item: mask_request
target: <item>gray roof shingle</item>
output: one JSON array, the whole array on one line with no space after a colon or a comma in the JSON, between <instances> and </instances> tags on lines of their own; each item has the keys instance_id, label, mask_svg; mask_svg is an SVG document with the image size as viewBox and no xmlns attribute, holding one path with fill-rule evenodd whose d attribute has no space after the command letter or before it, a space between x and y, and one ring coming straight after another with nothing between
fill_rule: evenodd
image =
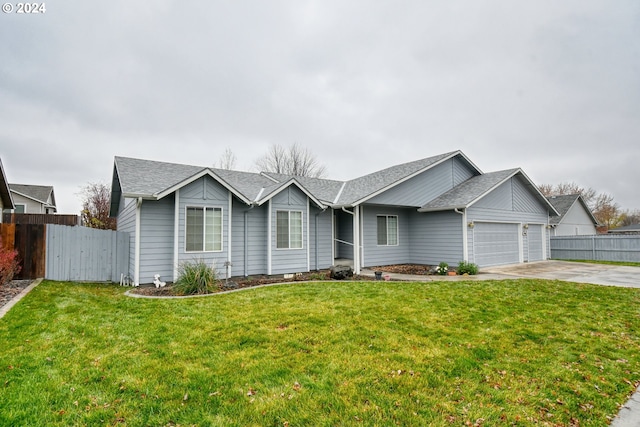
<instances>
[{"instance_id":1,"label":"gray roof shingle","mask_svg":"<svg viewBox=\"0 0 640 427\"><path fill-rule=\"evenodd\" d=\"M16 193L26 196L39 202L43 204L49 205L49 198L51 195L52 201L51 206L55 206L55 201L53 195L53 187L51 186L32 185L20 184L16 184L10 183L9 186L10 190Z\"/></svg>"}]
</instances>

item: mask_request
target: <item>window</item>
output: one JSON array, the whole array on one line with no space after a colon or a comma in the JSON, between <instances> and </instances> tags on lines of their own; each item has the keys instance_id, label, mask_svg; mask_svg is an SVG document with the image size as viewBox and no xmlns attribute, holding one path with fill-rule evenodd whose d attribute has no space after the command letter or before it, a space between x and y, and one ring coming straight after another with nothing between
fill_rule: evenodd
<instances>
[{"instance_id":1,"label":"window","mask_svg":"<svg viewBox=\"0 0 640 427\"><path fill-rule=\"evenodd\" d=\"M21 214L26 212L26 206L22 204L15 204L14 214L15 213Z\"/></svg>"},{"instance_id":2,"label":"window","mask_svg":"<svg viewBox=\"0 0 640 427\"><path fill-rule=\"evenodd\" d=\"M377 241L378 245L393 246L398 245L398 216L392 216L378 215L377 218Z\"/></svg>"},{"instance_id":3,"label":"window","mask_svg":"<svg viewBox=\"0 0 640 427\"><path fill-rule=\"evenodd\" d=\"M187 207L186 220L186 251L191 252L203 252L222 251L222 208L198 207Z\"/></svg>"},{"instance_id":4,"label":"window","mask_svg":"<svg viewBox=\"0 0 640 427\"><path fill-rule=\"evenodd\" d=\"M276 211L276 237L277 243L276 247L279 249L302 249L303 245L302 226L302 211Z\"/></svg>"}]
</instances>

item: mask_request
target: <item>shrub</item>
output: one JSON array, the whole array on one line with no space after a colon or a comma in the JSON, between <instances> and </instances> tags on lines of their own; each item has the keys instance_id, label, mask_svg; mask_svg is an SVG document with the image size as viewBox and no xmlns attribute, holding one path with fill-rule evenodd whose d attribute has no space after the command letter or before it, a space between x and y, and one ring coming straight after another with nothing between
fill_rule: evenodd
<instances>
[{"instance_id":1,"label":"shrub","mask_svg":"<svg viewBox=\"0 0 640 427\"><path fill-rule=\"evenodd\" d=\"M444 262L440 262L437 268L436 269L436 273L440 275L447 275L449 267L448 263Z\"/></svg>"},{"instance_id":2,"label":"shrub","mask_svg":"<svg viewBox=\"0 0 640 427\"><path fill-rule=\"evenodd\" d=\"M460 261L458 265L458 271L457 269L458 274L463 274L476 275L478 272L478 267L476 264L464 261Z\"/></svg>"},{"instance_id":3,"label":"shrub","mask_svg":"<svg viewBox=\"0 0 640 427\"><path fill-rule=\"evenodd\" d=\"M15 250L8 250L0 249L0 286L1 286L11 281L21 270L19 263L18 252Z\"/></svg>"},{"instance_id":4,"label":"shrub","mask_svg":"<svg viewBox=\"0 0 640 427\"><path fill-rule=\"evenodd\" d=\"M179 275L173 287L173 293L177 295L185 295L206 294L215 292L220 289L215 270L213 267L209 267L203 260L198 260L193 262L186 262L181 264L178 271Z\"/></svg>"}]
</instances>

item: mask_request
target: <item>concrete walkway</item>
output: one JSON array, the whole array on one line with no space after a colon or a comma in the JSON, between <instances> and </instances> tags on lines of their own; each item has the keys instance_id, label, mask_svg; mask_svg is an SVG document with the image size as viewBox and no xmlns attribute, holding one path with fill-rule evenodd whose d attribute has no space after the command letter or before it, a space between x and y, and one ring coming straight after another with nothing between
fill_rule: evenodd
<instances>
[{"instance_id":1,"label":"concrete walkway","mask_svg":"<svg viewBox=\"0 0 640 427\"><path fill-rule=\"evenodd\" d=\"M640 267L630 267L599 264L594 264L553 260L513 265L483 268L479 275L473 276L422 276L388 273L383 273L391 280L429 281L482 280L499 280L519 278L533 278L595 284L599 285L640 288ZM622 408L609 426L613 427L640 427L640 386ZM374 271L363 269L360 274L375 277Z\"/></svg>"}]
</instances>

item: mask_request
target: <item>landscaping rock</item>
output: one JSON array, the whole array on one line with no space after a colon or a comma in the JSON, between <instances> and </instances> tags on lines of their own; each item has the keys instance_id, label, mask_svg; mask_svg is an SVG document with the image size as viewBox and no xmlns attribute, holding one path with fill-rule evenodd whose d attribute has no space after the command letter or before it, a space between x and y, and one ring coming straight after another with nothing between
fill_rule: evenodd
<instances>
[{"instance_id":1,"label":"landscaping rock","mask_svg":"<svg viewBox=\"0 0 640 427\"><path fill-rule=\"evenodd\" d=\"M336 266L332 266L331 269L331 278L337 280L342 280L350 278L354 277L353 276L353 270L351 267L347 266L338 265Z\"/></svg>"}]
</instances>

